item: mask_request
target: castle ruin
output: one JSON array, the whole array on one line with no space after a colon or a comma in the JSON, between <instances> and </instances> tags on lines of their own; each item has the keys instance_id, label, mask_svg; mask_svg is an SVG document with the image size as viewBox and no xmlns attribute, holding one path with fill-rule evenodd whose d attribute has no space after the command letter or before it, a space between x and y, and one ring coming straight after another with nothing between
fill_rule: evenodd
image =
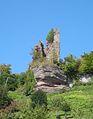
<instances>
[{"instance_id":1,"label":"castle ruin","mask_svg":"<svg viewBox=\"0 0 93 119\"><path fill-rule=\"evenodd\" d=\"M60 33L58 29L56 28L54 31L54 35L53 42L52 43L48 42L46 48L44 48L44 46L42 42L40 40L39 42L34 48L34 56L33 60L37 59L35 60L37 60L43 57L44 57L46 58L46 62L59 62L60 58ZM37 58L36 56L37 53Z\"/></svg>"},{"instance_id":2,"label":"castle ruin","mask_svg":"<svg viewBox=\"0 0 93 119\"><path fill-rule=\"evenodd\" d=\"M58 29L53 30L52 28L46 38L47 42L45 49L43 44L40 40L39 43L34 47L33 54L33 59L30 69L33 71L34 75L35 78L37 83L36 88L37 90L40 89L46 92L51 92L60 90L64 88L66 83L67 78L66 77L66 76L62 70L56 65L53 65L60 62L60 33Z\"/></svg>"}]
</instances>

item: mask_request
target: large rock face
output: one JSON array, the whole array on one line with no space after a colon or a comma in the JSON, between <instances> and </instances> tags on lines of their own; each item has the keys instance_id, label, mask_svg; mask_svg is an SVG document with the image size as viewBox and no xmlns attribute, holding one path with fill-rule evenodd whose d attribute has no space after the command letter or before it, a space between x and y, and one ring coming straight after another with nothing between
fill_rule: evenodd
<instances>
[{"instance_id":1,"label":"large rock face","mask_svg":"<svg viewBox=\"0 0 93 119\"><path fill-rule=\"evenodd\" d=\"M66 82L66 77L63 72L64 71L60 70L57 66L50 66L46 65L48 66L44 65L46 66L39 66L38 68L36 67L32 69L34 73L34 75L37 81L43 81L50 84L61 84Z\"/></svg>"},{"instance_id":2,"label":"large rock face","mask_svg":"<svg viewBox=\"0 0 93 119\"><path fill-rule=\"evenodd\" d=\"M47 91L45 92L51 92L52 91L53 93L53 90L59 89L59 90L63 88L66 84L66 77L61 69L60 69L56 66L47 66L49 65L45 66L47 65L43 66L35 67L31 70L33 70L35 78L36 78L37 84L37 88L42 89L45 91L46 89Z\"/></svg>"}]
</instances>

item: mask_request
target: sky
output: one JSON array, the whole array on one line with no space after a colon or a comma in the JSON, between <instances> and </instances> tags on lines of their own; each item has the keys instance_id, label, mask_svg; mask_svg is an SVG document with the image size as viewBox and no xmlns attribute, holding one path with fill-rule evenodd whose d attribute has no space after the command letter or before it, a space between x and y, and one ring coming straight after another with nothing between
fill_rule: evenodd
<instances>
[{"instance_id":1,"label":"sky","mask_svg":"<svg viewBox=\"0 0 93 119\"><path fill-rule=\"evenodd\" d=\"M25 72L27 70L29 63L31 63L32 59L30 53L35 44L41 39L45 44L46 37L50 29L58 27L60 29L60 33L61 37L60 36L61 43L60 48L61 46L61 53L60 55L61 59L65 57L69 54L72 54L76 56L76 57L80 57L84 52L89 52L93 50L93 0L0 0L0 64L11 64L12 66L12 72L15 73Z\"/></svg>"}]
</instances>

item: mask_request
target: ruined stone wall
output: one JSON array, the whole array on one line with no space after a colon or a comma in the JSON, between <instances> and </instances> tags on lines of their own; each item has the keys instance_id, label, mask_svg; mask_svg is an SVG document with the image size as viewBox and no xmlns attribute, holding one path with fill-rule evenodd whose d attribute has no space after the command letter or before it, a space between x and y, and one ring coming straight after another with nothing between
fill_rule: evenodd
<instances>
[{"instance_id":1,"label":"ruined stone wall","mask_svg":"<svg viewBox=\"0 0 93 119\"><path fill-rule=\"evenodd\" d=\"M46 49L45 50L46 56L46 60L52 62L53 62L54 58L58 63L60 59L60 33L58 29L57 28L54 32L54 39L53 43L49 43Z\"/></svg>"},{"instance_id":2,"label":"ruined stone wall","mask_svg":"<svg viewBox=\"0 0 93 119\"><path fill-rule=\"evenodd\" d=\"M40 40L37 46L36 44L35 50L36 48L37 55L42 55L39 57L41 58L42 57L46 57L46 62L53 63L55 62L53 61L55 61L59 62L60 58L60 33L58 29L54 30L54 41L52 43L48 43L47 47L45 49L43 44ZM38 57L40 56L36 56Z\"/></svg>"},{"instance_id":3,"label":"ruined stone wall","mask_svg":"<svg viewBox=\"0 0 93 119\"><path fill-rule=\"evenodd\" d=\"M57 56L57 60L59 63L60 57L60 33L58 29L57 28L54 34L54 38L53 47L55 50L55 52Z\"/></svg>"}]
</instances>

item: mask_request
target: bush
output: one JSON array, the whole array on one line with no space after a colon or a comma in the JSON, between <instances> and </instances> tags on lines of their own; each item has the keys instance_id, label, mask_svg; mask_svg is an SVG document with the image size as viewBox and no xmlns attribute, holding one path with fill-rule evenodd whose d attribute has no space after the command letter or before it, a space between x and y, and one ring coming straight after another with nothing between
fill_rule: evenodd
<instances>
[{"instance_id":1,"label":"bush","mask_svg":"<svg viewBox=\"0 0 93 119\"><path fill-rule=\"evenodd\" d=\"M31 95L34 90L35 85L36 83L33 72L30 70L29 69L26 73L25 87L25 91L24 92L26 96L27 96Z\"/></svg>"},{"instance_id":2,"label":"bush","mask_svg":"<svg viewBox=\"0 0 93 119\"><path fill-rule=\"evenodd\" d=\"M0 108L6 107L10 103L10 100L7 94L8 94L8 88L7 88L7 84L5 83L5 81L3 81L3 78L2 81L0 80ZM2 83L1 83L2 82Z\"/></svg>"},{"instance_id":3,"label":"bush","mask_svg":"<svg viewBox=\"0 0 93 119\"><path fill-rule=\"evenodd\" d=\"M62 98L64 97L55 97L52 101L51 106L53 110L58 111L62 110L64 113L65 119L67 119L67 112L71 111L69 104ZM55 116L58 117L60 119L60 115L59 114Z\"/></svg>"},{"instance_id":4,"label":"bush","mask_svg":"<svg viewBox=\"0 0 93 119\"><path fill-rule=\"evenodd\" d=\"M20 87L22 85L23 86L25 84L26 74L27 73L23 72L19 74L17 74L18 79L18 83Z\"/></svg>"},{"instance_id":5,"label":"bush","mask_svg":"<svg viewBox=\"0 0 93 119\"><path fill-rule=\"evenodd\" d=\"M6 95L2 96L4 97L0 97L0 109L3 108L4 108L9 105L11 101L9 97Z\"/></svg>"},{"instance_id":6,"label":"bush","mask_svg":"<svg viewBox=\"0 0 93 119\"><path fill-rule=\"evenodd\" d=\"M52 43L54 40L54 31L55 30L51 29L46 38L46 40L49 42L47 43Z\"/></svg>"},{"instance_id":7,"label":"bush","mask_svg":"<svg viewBox=\"0 0 93 119\"><path fill-rule=\"evenodd\" d=\"M15 90L18 88L18 80L15 74L11 74L9 78L8 77L7 87L8 85L8 90L14 91Z\"/></svg>"},{"instance_id":8,"label":"bush","mask_svg":"<svg viewBox=\"0 0 93 119\"><path fill-rule=\"evenodd\" d=\"M31 119L47 119L47 112L45 108L40 106L41 105L37 105L33 110L31 117Z\"/></svg>"},{"instance_id":9,"label":"bush","mask_svg":"<svg viewBox=\"0 0 93 119\"><path fill-rule=\"evenodd\" d=\"M70 111L70 107L66 101L65 101L63 97L55 97L52 101L51 105L52 107L53 108L58 110L62 110L62 111L66 112Z\"/></svg>"},{"instance_id":10,"label":"bush","mask_svg":"<svg viewBox=\"0 0 93 119\"><path fill-rule=\"evenodd\" d=\"M46 93L41 90L39 90L35 91L31 96L32 104L33 109L36 105L45 106L46 108L47 104L47 97Z\"/></svg>"},{"instance_id":11,"label":"bush","mask_svg":"<svg viewBox=\"0 0 93 119\"><path fill-rule=\"evenodd\" d=\"M18 112L13 116L15 117L11 119L47 119L47 110L45 108L38 105L33 109L32 107L27 109L28 108L25 108ZM10 119L10 118L9 117L9 119Z\"/></svg>"}]
</instances>

